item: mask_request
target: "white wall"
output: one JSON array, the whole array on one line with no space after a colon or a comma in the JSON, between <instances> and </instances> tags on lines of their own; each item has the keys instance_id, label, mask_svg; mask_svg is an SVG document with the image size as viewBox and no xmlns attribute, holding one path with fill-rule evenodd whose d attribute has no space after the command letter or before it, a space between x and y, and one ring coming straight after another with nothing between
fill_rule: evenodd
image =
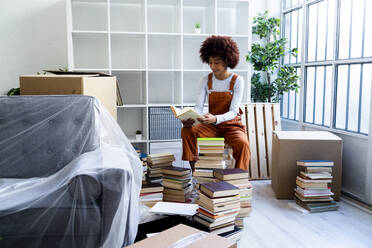
<instances>
[{"instance_id":1,"label":"white wall","mask_svg":"<svg viewBox=\"0 0 372 248\"><path fill-rule=\"evenodd\" d=\"M66 13L65 8L65 0L2 0L0 4L0 31L1 35L0 42L0 95L5 94L10 88L19 87L19 75L26 74L33 74L44 69L55 69L67 67Z\"/></svg>"}]
</instances>

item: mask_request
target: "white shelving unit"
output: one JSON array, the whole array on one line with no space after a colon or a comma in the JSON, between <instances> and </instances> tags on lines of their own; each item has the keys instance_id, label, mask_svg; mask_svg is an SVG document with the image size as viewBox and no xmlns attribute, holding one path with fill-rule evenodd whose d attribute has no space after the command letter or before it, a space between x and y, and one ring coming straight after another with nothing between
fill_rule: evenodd
<instances>
[{"instance_id":1,"label":"white shelving unit","mask_svg":"<svg viewBox=\"0 0 372 248\"><path fill-rule=\"evenodd\" d=\"M180 158L182 151L181 139L167 140L149 140L149 107L182 106L194 106L200 78L210 72L208 65L201 63L198 53L202 42L209 36L214 34L231 36L237 43L241 54L240 63L233 71L242 76L246 82L243 103L248 103L250 92L250 68L245 59L251 42L250 18L251 0L67 0L68 70L102 71L115 75L118 79L120 91L125 105L118 107L118 122L132 143L144 151L150 153L162 151L173 151L178 159L176 164L180 164ZM142 129L144 139L139 141L134 139L136 129ZM194 34L194 27L197 22L201 27L201 34Z\"/></svg>"}]
</instances>

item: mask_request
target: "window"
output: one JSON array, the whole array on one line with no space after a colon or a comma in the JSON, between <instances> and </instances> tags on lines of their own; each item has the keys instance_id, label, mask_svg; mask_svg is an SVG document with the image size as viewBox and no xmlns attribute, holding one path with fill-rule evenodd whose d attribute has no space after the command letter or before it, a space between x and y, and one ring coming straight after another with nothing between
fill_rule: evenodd
<instances>
[{"instance_id":1,"label":"window","mask_svg":"<svg viewBox=\"0 0 372 248\"><path fill-rule=\"evenodd\" d=\"M301 84L303 93L301 96L290 92L284 95L281 102L282 118L297 120L301 123L305 123L367 135L369 128L371 96L372 66L372 34L370 30L372 24L372 0L283 0L282 18L283 22L282 35L289 40L289 46L293 49L295 42L299 42L297 48L305 47L296 60L288 57L283 59L282 64L291 64L295 66L302 80ZM304 21L304 33L302 35L302 25ZM295 17L299 18L297 22L292 22ZM294 30L299 30L293 35ZM300 41L303 35L304 41Z\"/></svg>"}]
</instances>

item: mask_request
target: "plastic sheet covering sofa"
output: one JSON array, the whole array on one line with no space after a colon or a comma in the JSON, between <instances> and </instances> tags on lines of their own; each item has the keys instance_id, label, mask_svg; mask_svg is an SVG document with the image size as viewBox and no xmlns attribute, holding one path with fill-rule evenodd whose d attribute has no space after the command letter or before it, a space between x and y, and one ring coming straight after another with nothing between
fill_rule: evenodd
<instances>
[{"instance_id":1,"label":"plastic sheet covering sofa","mask_svg":"<svg viewBox=\"0 0 372 248\"><path fill-rule=\"evenodd\" d=\"M0 97L0 248L51 247L105 247L114 248L129 244L134 241L139 220L138 202L142 173L142 166L134 149L117 124L96 99L88 96L21 96L7 97Z\"/></svg>"}]
</instances>

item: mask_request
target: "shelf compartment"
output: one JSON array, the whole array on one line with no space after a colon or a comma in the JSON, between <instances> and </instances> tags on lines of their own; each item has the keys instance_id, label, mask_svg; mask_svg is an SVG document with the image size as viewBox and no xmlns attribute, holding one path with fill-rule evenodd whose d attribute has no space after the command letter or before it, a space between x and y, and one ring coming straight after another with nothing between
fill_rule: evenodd
<instances>
[{"instance_id":1,"label":"shelf compartment","mask_svg":"<svg viewBox=\"0 0 372 248\"><path fill-rule=\"evenodd\" d=\"M148 60L149 69L180 69L180 53L181 48L180 43L180 37L174 36L162 36L164 37L156 36L149 36L148 41Z\"/></svg>"},{"instance_id":2,"label":"shelf compartment","mask_svg":"<svg viewBox=\"0 0 372 248\"><path fill-rule=\"evenodd\" d=\"M72 38L74 54L74 68L84 68L97 69L108 68L108 34L101 34L81 33L77 34L72 34Z\"/></svg>"},{"instance_id":3,"label":"shelf compartment","mask_svg":"<svg viewBox=\"0 0 372 248\"><path fill-rule=\"evenodd\" d=\"M122 129L124 133L130 140L135 139L135 135L137 129L142 131L142 136L143 141L148 139L147 128L147 108L143 108L139 107L140 108L122 108L118 109L118 123Z\"/></svg>"},{"instance_id":4,"label":"shelf compartment","mask_svg":"<svg viewBox=\"0 0 372 248\"><path fill-rule=\"evenodd\" d=\"M149 140L153 141L156 140L172 140L181 138L181 132L182 124L180 120L174 117L170 107L149 107Z\"/></svg>"},{"instance_id":5,"label":"shelf compartment","mask_svg":"<svg viewBox=\"0 0 372 248\"><path fill-rule=\"evenodd\" d=\"M183 102L186 103L195 103L199 93L200 83L200 79L204 76L208 75L208 72L184 72L183 77Z\"/></svg>"},{"instance_id":6,"label":"shelf compartment","mask_svg":"<svg viewBox=\"0 0 372 248\"><path fill-rule=\"evenodd\" d=\"M144 69L146 65L145 52L145 36L140 34L131 34L133 35L125 34L111 34L111 46L112 54L111 52L112 66L112 70L124 68L129 69Z\"/></svg>"},{"instance_id":7,"label":"shelf compartment","mask_svg":"<svg viewBox=\"0 0 372 248\"><path fill-rule=\"evenodd\" d=\"M201 61L199 53L200 48L202 43L205 39L205 37L199 36L188 36L183 38L183 65L185 70L193 70L191 69L205 70L209 69L209 66Z\"/></svg>"},{"instance_id":8,"label":"shelf compartment","mask_svg":"<svg viewBox=\"0 0 372 248\"><path fill-rule=\"evenodd\" d=\"M107 12L108 12L107 7L107 0L91 1L79 1L71 0L72 24L73 30L87 30L108 31L108 26L107 19L108 21Z\"/></svg>"},{"instance_id":9,"label":"shelf compartment","mask_svg":"<svg viewBox=\"0 0 372 248\"><path fill-rule=\"evenodd\" d=\"M131 0L111 0L110 5L110 25L111 31L115 31L138 32L145 32L145 5L144 0L139 1Z\"/></svg>"},{"instance_id":10,"label":"shelf compartment","mask_svg":"<svg viewBox=\"0 0 372 248\"><path fill-rule=\"evenodd\" d=\"M249 31L249 1L233 1L221 0L217 2L217 32L221 34L242 35L248 35Z\"/></svg>"},{"instance_id":11,"label":"shelf compartment","mask_svg":"<svg viewBox=\"0 0 372 248\"><path fill-rule=\"evenodd\" d=\"M119 90L123 101L124 105L133 104L137 105L140 104L146 104L146 72L114 72L113 75L117 77Z\"/></svg>"},{"instance_id":12,"label":"shelf compartment","mask_svg":"<svg viewBox=\"0 0 372 248\"><path fill-rule=\"evenodd\" d=\"M181 29L181 23L180 19L181 15L180 1L174 0L148 0L148 32L175 33L180 33Z\"/></svg>"},{"instance_id":13,"label":"shelf compartment","mask_svg":"<svg viewBox=\"0 0 372 248\"><path fill-rule=\"evenodd\" d=\"M246 72L233 72L241 76L244 80L244 90L242 100L242 104L243 102L247 102L249 101L248 94L249 91L248 90L249 85L250 85L248 81L248 73Z\"/></svg>"},{"instance_id":14,"label":"shelf compartment","mask_svg":"<svg viewBox=\"0 0 372 248\"><path fill-rule=\"evenodd\" d=\"M181 72L148 72L148 96L149 104L181 104Z\"/></svg>"},{"instance_id":15,"label":"shelf compartment","mask_svg":"<svg viewBox=\"0 0 372 248\"><path fill-rule=\"evenodd\" d=\"M174 154L175 158L175 161L173 162L173 166L182 167L183 167L182 156L182 142L161 142L157 143L150 143L150 154L161 153L170 153Z\"/></svg>"},{"instance_id":16,"label":"shelf compartment","mask_svg":"<svg viewBox=\"0 0 372 248\"><path fill-rule=\"evenodd\" d=\"M208 34L215 33L214 28L214 22L215 24L214 15L214 10L215 6L214 1L210 0L199 0L201 1L193 0L183 0L183 33L194 33L195 26L196 22L200 24L201 32L203 34L207 33Z\"/></svg>"},{"instance_id":17,"label":"shelf compartment","mask_svg":"<svg viewBox=\"0 0 372 248\"><path fill-rule=\"evenodd\" d=\"M241 70L245 71L248 70L249 66L248 62L246 61L246 57L248 53L248 38L236 37L231 38L237 43L239 49L240 55L239 62L237 66L238 67L235 67L233 71L236 70L238 71Z\"/></svg>"}]
</instances>

